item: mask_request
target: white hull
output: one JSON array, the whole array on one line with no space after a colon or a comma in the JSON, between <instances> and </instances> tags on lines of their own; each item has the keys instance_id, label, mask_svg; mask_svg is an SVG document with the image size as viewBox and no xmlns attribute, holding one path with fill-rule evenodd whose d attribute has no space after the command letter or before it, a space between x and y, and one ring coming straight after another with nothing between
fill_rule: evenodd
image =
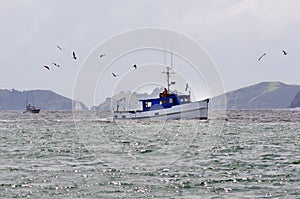
<instances>
[{"instance_id":1,"label":"white hull","mask_svg":"<svg viewBox=\"0 0 300 199\"><path fill-rule=\"evenodd\" d=\"M174 106L170 108L154 110L146 111L115 111L114 114L114 119L146 119L161 120L182 119L207 119L208 117L208 100L205 100L201 101L193 102L181 105Z\"/></svg>"}]
</instances>

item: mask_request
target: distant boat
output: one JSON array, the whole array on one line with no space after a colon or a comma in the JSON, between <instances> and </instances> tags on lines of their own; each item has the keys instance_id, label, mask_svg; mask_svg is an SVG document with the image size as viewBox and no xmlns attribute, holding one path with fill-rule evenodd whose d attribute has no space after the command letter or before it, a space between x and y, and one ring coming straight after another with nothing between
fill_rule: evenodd
<instances>
[{"instance_id":1,"label":"distant boat","mask_svg":"<svg viewBox=\"0 0 300 199\"><path fill-rule=\"evenodd\" d=\"M40 112L40 109L36 108L34 105L28 104L26 106L26 111L24 112L38 113Z\"/></svg>"},{"instance_id":2,"label":"distant boat","mask_svg":"<svg viewBox=\"0 0 300 199\"><path fill-rule=\"evenodd\" d=\"M187 95L180 95L175 92L170 92L169 86L175 84L175 82L170 82L170 67L167 67L167 71L162 73L167 74L168 88L169 89L165 88L164 92L160 94L158 98L146 99L140 100L142 104L142 110L137 110L133 111L129 110L119 111L119 104L117 104L117 110L113 111L115 120L134 119L147 119L160 120L183 119L193 119L208 120L208 107L209 99L202 100L193 102L191 100L191 92ZM122 97L118 102L125 101Z\"/></svg>"},{"instance_id":3,"label":"distant boat","mask_svg":"<svg viewBox=\"0 0 300 199\"><path fill-rule=\"evenodd\" d=\"M34 105L34 101L32 100L33 101L33 105L29 104L28 101L28 93L27 91L26 105L26 109L23 113L29 112L32 113L39 113L40 111L40 109L35 107Z\"/></svg>"}]
</instances>

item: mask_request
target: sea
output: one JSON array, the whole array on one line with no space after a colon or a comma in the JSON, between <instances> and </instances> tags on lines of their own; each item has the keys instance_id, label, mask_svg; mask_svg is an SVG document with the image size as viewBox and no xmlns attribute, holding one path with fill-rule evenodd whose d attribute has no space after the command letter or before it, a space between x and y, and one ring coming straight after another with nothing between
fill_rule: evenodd
<instances>
[{"instance_id":1,"label":"sea","mask_svg":"<svg viewBox=\"0 0 300 199\"><path fill-rule=\"evenodd\" d=\"M141 120L114 121L107 113L90 111L42 111L38 114L24 113L20 111L0 111L0 198L300 198L300 110L251 110L209 111L209 120L181 120L169 121Z\"/></svg>"}]
</instances>

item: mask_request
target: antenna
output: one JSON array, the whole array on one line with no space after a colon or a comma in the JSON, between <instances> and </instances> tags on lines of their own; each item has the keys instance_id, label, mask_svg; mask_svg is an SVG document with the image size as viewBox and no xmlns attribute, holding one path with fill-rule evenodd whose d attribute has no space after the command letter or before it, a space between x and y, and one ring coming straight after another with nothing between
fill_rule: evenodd
<instances>
[{"instance_id":1,"label":"antenna","mask_svg":"<svg viewBox=\"0 0 300 199\"><path fill-rule=\"evenodd\" d=\"M167 58L165 44L165 37L163 34L163 40L164 54L164 58L163 62L165 62L162 64L167 65Z\"/></svg>"},{"instance_id":2,"label":"antenna","mask_svg":"<svg viewBox=\"0 0 300 199\"><path fill-rule=\"evenodd\" d=\"M166 67L166 73L163 68L163 72L162 73L167 75L167 89L169 93L170 89L170 86L176 83L174 82L170 82L171 73L172 74L176 74L172 71L169 70L172 70L173 62L173 54L171 50L171 64L170 68L167 64L167 55L165 45L165 37L163 34L164 53L164 64Z\"/></svg>"},{"instance_id":3,"label":"antenna","mask_svg":"<svg viewBox=\"0 0 300 199\"><path fill-rule=\"evenodd\" d=\"M167 64L166 51L164 47L164 65L168 65Z\"/></svg>"},{"instance_id":4,"label":"antenna","mask_svg":"<svg viewBox=\"0 0 300 199\"><path fill-rule=\"evenodd\" d=\"M173 67L173 54L171 50L171 67Z\"/></svg>"}]
</instances>

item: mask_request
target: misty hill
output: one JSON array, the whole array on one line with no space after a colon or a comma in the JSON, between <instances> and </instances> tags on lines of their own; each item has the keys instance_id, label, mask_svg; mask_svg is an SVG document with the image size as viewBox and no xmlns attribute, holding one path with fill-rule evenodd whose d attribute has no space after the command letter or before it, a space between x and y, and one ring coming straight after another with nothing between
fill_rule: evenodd
<instances>
[{"instance_id":1,"label":"misty hill","mask_svg":"<svg viewBox=\"0 0 300 199\"><path fill-rule=\"evenodd\" d=\"M42 110L72 110L72 100L48 90L40 90L20 91L12 89L11 90L5 89L0 89L0 110L23 110L25 109L26 101L27 100L29 104L33 104L38 108ZM82 102L78 102L83 109L87 109L87 108ZM28 95L28 100L27 98Z\"/></svg>"},{"instance_id":2,"label":"misty hill","mask_svg":"<svg viewBox=\"0 0 300 199\"><path fill-rule=\"evenodd\" d=\"M227 105L227 109L279 109L286 108L290 107L292 102L296 95L300 90L300 85L289 85L279 82L263 82L257 84L239 89L232 91L220 96L216 97L213 101L219 101L222 97L226 96ZM221 108L218 103L212 108Z\"/></svg>"},{"instance_id":3,"label":"misty hill","mask_svg":"<svg viewBox=\"0 0 300 199\"><path fill-rule=\"evenodd\" d=\"M300 107L300 90L296 95L295 97L292 101L290 106L289 107L289 108L293 108Z\"/></svg>"},{"instance_id":4,"label":"misty hill","mask_svg":"<svg viewBox=\"0 0 300 199\"><path fill-rule=\"evenodd\" d=\"M111 98L106 98L106 100L98 106L94 106L93 105L92 110L115 110L117 109L117 105L119 105L119 110L123 110L127 109L132 110L140 109L140 104L139 100L144 99L154 98L159 96L159 95L163 90L163 88L156 88L150 93L152 94L144 93L137 93L135 92L133 93L129 91L123 91L115 95Z\"/></svg>"}]
</instances>

